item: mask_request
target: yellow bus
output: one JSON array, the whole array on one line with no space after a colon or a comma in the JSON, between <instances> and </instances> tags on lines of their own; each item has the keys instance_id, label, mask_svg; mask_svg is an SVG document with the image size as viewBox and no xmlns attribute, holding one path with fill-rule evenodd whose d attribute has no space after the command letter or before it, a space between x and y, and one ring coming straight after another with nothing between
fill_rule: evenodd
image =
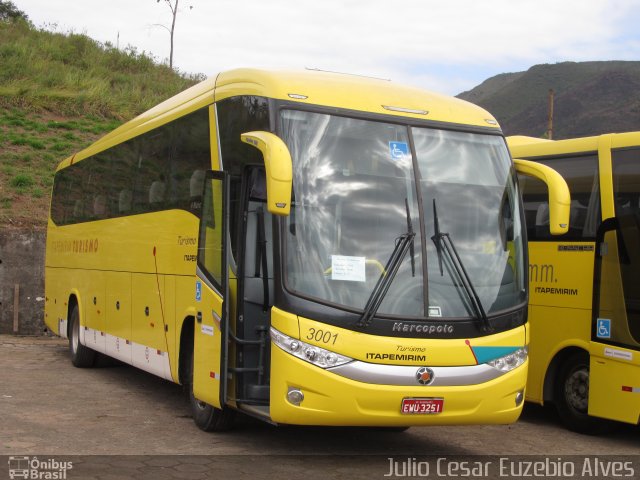
<instances>
[{"instance_id":1,"label":"yellow bus","mask_svg":"<svg viewBox=\"0 0 640 480\"><path fill-rule=\"evenodd\" d=\"M527 345L527 266L521 200L513 164L499 126L487 112L468 103L382 80L314 71L292 73L242 69L220 74L151 109L60 164L55 175L47 239L45 324L54 332L69 339L72 362L79 367L92 366L97 351L187 387L196 424L203 430L225 430L239 411L278 424L406 427L410 425L514 422L521 411L526 379ZM551 202L559 223L549 229L563 232L568 206L561 178L546 167L521 161L519 168L559 186Z\"/></svg>"},{"instance_id":2,"label":"yellow bus","mask_svg":"<svg viewBox=\"0 0 640 480\"><path fill-rule=\"evenodd\" d=\"M544 186L530 178L521 178L529 243L530 319L531 333L529 375L526 393L527 400L540 404L554 402L565 425L576 431L597 433L607 426L604 418L638 425L640 413L640 259L635 256L640 250L640 132L555 141L538 140L525 137L510 137L508 141L513 157L535 160L549 166L565 177L571 191L570 228L566 234L552 239L545 230L548 218Z\"/></svg>"}]
</instances>

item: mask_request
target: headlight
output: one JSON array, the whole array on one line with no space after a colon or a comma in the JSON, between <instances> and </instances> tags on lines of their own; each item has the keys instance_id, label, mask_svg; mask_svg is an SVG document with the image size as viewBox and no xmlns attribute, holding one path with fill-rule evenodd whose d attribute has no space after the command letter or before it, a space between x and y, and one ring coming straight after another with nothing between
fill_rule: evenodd
<instances>
[{"instance_id":1,"label":"headlight","mask_svg":"<svg viewBox=\"0 0 640 480\"><path fill-rule=\"evenodd\" d=\"M491 361L487 362L487 364L493 367L502 372L507 372L512 370L518 367L523 364L526 360L528 355L528 346L525 346L509 354Z\"/></svg>"},{"instance_id":2,"label":"headlight","mask_svg":"<svg viewBox=\"0 0 640 480\"><path fill-rule=\"evenodd\" d=\"M307 343L297 339L292 338L271 327L270 332L272 341L285 351L299 358L322 368L329 368L345 364L352 361L353 359Z\"/></svg>"}]
</instances>

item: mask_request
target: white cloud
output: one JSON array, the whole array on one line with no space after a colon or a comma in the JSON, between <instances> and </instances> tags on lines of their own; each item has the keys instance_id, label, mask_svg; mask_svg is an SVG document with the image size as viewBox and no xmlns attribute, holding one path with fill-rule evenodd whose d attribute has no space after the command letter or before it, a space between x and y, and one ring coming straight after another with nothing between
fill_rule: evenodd
<instances>
[{"instance_id":1,"label":"white cloud","mask_svg":"<svg viewBox=\"0 0 640 480\"><path fill-rule=\"evenodd\" d=\"M325 0L321 1L293 0L182 0L176 30L175 64L183 71L213 74L218 71L241 66L300 68L307 66L385 77L453 94L472 87L485 78L477 76L521 69L534 64L570 60L638 59L640 55L640 38L635 32L634 20L640 19L640 0L450 0L446 3L432 0ZM119 31L121 47L129 43L162 59L168 57L168 33L153 24L170 24L170 12L166 6L153 0L125 0L68 2L63 0L16 0L18 7L26 11L35 23L54 22L102 41L115 43Z\"/></svg>"}]
</instances>

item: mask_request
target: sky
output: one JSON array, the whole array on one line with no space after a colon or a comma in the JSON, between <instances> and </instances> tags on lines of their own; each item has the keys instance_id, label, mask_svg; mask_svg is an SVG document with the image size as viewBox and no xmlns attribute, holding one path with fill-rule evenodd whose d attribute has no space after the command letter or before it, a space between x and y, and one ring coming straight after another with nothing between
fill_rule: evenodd
<instances>
[{"instance_id":1,"label":"sky","mask_svg":"<svg viewBox=\"0 0 640 480\"><path fill-rule=\"evenodd\" d=\"M175 30L174 66L183 72L211 76L221 71L242 67L289 69L312 68L378 77L451 95L473 88L489 77L502 73L523 71L537 64L569 61L640 60L640 0L262 0L180 0ZM28 15L35 25L60 32L83 33L101 42L109 42L122 48L131 45L154 56L158 61L168 61L171 12L164 0L13 0L14 4Z\"/></svg>"}]
</instances>

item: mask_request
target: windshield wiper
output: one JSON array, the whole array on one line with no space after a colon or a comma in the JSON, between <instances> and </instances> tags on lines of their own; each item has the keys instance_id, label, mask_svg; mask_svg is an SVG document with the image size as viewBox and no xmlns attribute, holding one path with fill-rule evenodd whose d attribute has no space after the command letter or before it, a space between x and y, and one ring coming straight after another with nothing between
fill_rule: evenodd
<instances>
[{"instance_id":1,"label":"windshield wiper","mask_svg":"<svg viewBox=\"0 0 640 480\"><path fill-rule=\"evenodd\" d=\"M411 225L410 217L408 215L408 223L409 231L397 238L395 247L366 304L362 315L356 324L359 327L367 327L371 322L388 291L407 252L411 249L413 254L413 243L415 235ZM412 260L412 266L415 271L414 263ZM408 203L407 205L407 216L408 214Z\"/></svg>"},{"instance_id":2,"label":"windshield wiper","mask_svg":"<svg viewBox=\"0 0 640 480\"><path fill-rule=\"evenodd\" d=\"M481 321L483 330L487 332L493 330L479 297L467 272L449 233L440 232L435 199L433 200L434 220L434 234L431 238L435 244L438 254L439 266L441 275L444 275L442 261L442 251L446 252L453 268L460 279L462 286L466 293L477 319Z\"/></svg>"},{"instance_id":3,"label":"windshield wiper","mask_svg":"<svg viewBox=\"0 0 640 480\"><path fill-rule=\"evenodd\" d=\"M437 212L436 207L436 201L434 197L433 202L433 207L434 229L434 234L431 238L435 245L438 258L439 270L442 277L444 274L443 270L442 253L442 241L441 234L439 228L439 224Z\"/></svg>"},{"instance_id":4,"label":"windshield wiper","mask_svg":"<svg viewBox=\"0 0 640 480\"><path fill-rule=\"evenodd\" d=\"M413 229L413 227L407 198L405 198L405 202L407 222L407 233L415 235ZM414 242L411 242L410 247L411 269L412 273L412 277L415 277L415 249Z\"/></svg>"}]
</instances>

